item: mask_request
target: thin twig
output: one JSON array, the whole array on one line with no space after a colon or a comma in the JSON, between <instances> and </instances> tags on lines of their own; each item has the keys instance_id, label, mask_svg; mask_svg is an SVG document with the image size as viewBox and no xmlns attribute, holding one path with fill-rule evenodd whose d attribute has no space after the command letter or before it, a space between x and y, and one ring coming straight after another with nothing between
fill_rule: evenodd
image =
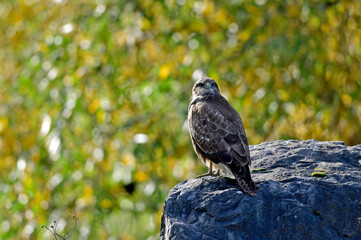
<instances>
[{"instance_id":1,"label":"thin twig","mask_svg":"<svg viewBox=\"0 0 361 240\"><path fill-rule=\"evenodd\" d=\"M66 235L61 236L57 231L58 224L57 221L54 221L54 225L51 225L49 230L49 228L47 226L43 225L42 228L46 228L48 231L52 233L56 240L58 240L58 237L63 240L65 240L69 237L70 237L73 232L79 224L79 219L76 215L76 212L73 217L75 224L71 231Z\"/></svg>"}]
</instances>

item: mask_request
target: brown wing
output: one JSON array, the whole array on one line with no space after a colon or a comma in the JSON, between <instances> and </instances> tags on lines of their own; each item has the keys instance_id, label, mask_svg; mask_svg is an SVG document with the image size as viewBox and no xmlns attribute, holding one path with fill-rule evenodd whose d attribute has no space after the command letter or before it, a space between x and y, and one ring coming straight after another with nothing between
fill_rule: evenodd
<instances>
[{"instance_id":1,"label":"brown wing","mask_svg":"<svg viewBox=\"0 0 361 240\"><path fill-rule=\"evenodd\" d=\"M194 143L196 144L206 157L216 163L221 162L227 164L231 164L232 161L236 161L239 165L246 165L250 164L249 150L246 136L244 131L243 124L239 115L221 95L216 101L204 102L198 102L190 106L189 113L189 120L190 134Z\"/></svg>"},{"instance_id":2,"label":"brown wing","mask_svg":"<svg viewBox=\"0 0 361 240\"><path fill-rule=\"evenodd\" d=\"M213 162L226 164L230 169L235 177L242 191L250 195L255 196L258 188L252 179L249 167L250 161L250 157L248 143L242 121L239 115L222 96L218 97L209 101L198 101L192 102L189 108L189 115L188 117L190 133L196 153L203 159L204 157L209 159Z\"/></svg>"}]
</instances>

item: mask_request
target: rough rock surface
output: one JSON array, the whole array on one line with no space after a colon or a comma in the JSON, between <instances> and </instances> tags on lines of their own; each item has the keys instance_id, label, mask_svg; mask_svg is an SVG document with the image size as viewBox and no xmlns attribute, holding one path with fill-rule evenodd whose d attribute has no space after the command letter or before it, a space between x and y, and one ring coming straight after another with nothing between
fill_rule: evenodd
<instances>
[{"instance_id":1,"label":"rough rock surface","mask_svg":"<svg viewBox=\"0 0 361 240\"><path fill-rule=\"evenodd\" d=\"M361 145L351 146L346 146L341 142L321 142L313 140L303 141L290 140L284 141L265 142L259 145L250 146L252 163L252 168L260 170L252 173L253 178L260 188L256 197L242 194L235 180L224 177L207 177L185 181L175 186L170 192L164 204L161 227L160 239L238 239L361 239ZM312 177L313 172L322 172L327 175L323 177Z\"/></svg>"}]
</instances>

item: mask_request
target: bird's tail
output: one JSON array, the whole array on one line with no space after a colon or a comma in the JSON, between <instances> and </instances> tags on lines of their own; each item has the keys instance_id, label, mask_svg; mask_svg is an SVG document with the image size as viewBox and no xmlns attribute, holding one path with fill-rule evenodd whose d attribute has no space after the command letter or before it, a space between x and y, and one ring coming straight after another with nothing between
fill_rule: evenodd
<instances>
[{"instance_id":1,"label":"bird's tail","mask_svg":"<svg viewBox=\"0 0 361 240\"><path fill-rule=\"evenodd\" d=\"M258 188L259 188L252 179L249 167L249 165L240 165L234 161L230 164L230 168L236 180L242 191L243 192L247 194L252 196L256 196Z\"/></svg>"}]
</instances>

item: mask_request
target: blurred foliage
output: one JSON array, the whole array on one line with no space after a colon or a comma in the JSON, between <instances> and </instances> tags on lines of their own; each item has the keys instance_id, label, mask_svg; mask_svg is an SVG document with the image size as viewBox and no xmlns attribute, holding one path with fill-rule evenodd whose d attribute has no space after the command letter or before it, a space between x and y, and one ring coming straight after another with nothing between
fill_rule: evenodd
<instances>
[{"instance_id":1,"label":"blurred foliage","mask_svg":"<svg viewBox=\"0 0 361 240\"><path fill-rule=\"evenodd\" d=\"M77 214L81 223L72 235L72 239L157 239L163 202L170 188L179 182L193 177L205 170L193 152L186 125L187 109L194 80L204 75L212 77L218 81L222 92L242 115L250 143L255 144L268 140L295 138L300 139L341 140L350 145L361 142L361 4L360 0L340 1L325 0L319 1L293 0L218 1L152 0L137 1L91 0L11 0L0 3L0 239L51 239L51 234L40 227L56 220L60 231L69 232L72 227L71 215Z\"/></svg>"}]
</instances>

